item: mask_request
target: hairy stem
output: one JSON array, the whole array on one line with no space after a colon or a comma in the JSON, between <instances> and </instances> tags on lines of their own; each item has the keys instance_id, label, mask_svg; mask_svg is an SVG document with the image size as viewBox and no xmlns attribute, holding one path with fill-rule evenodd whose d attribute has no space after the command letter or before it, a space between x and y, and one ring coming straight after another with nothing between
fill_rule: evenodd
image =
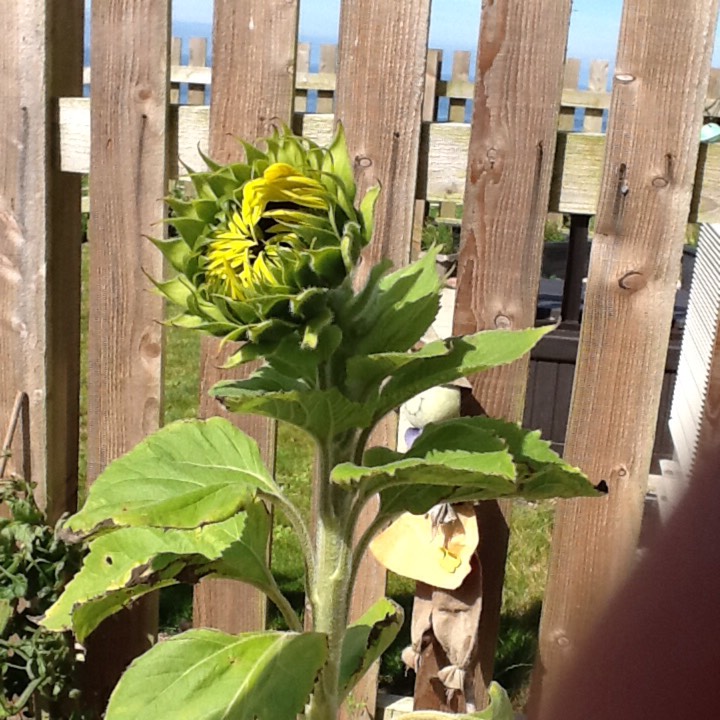
<instances>
[{"instance_id":1,"label":"hairy stem","mask_svg":"<svg viewBox=\"0 0 720 720\"><path fill-rule=\"evenodd\" d=\"M342 648L348 621L351 572L353 560L352 533L347 530L352 523L350 512L352 496L330 483L330 472L334 462L334 452L346 453L349 448L333 448L327 445L319 447L319 461L317 485L318 501L318 515L316 531L316 572L309 591L313 604L313 630L326 634L328 641L328 659L319 677L307 715L307 720L336 720L342 695L339 686Z\"/></svg>"}]
</instances>

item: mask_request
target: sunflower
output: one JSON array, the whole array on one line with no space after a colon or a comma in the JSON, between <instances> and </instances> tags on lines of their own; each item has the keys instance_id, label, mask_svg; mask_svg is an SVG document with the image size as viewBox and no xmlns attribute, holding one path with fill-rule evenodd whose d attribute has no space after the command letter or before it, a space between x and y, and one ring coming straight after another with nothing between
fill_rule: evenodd
<instances>
[{"instance_id":1,"label":"sunflower","mask_svg":"<svg viewBox=\"0 0 720 720\"><path fill-rule=\"evenodd\" d=\"M304 175L288 163L272 163L264 172L262 176L246 183L242 190L241 210L233 213L226 227L212 233L207 252L207 273L210 283L216 283L220 291L234 300L242 300L265 289L272 291L284 286L286 280L280 248L296 251L302 250L302 239L290 228L302 224L316 228L325 225L328 232L333 228L327 216L331 206L327 191L319 180Z\"/></svg>"},{"instance_id":2,"label":"sunflower","mask_svg":"<svg viewBox=\"0 0 720 720\"><path fill-rule=\"evenodd\" d=\"M169 240L153 240L179 274L167 283L155 283L161 292L182 310L170 323L200 330L225 339L247 341L252 345L238 356L239 361L256 354L269 352L290 335L303 345L314 347L322 330L334 321L329 294L349 282L363 247L370 241L377 188L370 190L356 209L356 190L342 126L327 149L286 130L265 139L266 150L244 143L246 162L219 166L207 157L208 172L189 172L195 193L190 200L167 199L173 214L167 221L175 228L176 237Z\"/></svg>"}]
</instances>

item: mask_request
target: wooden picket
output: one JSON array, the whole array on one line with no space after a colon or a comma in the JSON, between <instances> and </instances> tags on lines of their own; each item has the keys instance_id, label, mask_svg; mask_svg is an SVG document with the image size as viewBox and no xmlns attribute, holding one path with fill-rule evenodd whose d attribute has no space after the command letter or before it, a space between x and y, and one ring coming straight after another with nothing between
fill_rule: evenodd
<instances>
[{"instance_id":1,"label":"wooden picket","mask_svg":"<svg viewBox=\"0 0 720 720\"><path fill-rule=\"evenodd\" d=\"M136 0L114 0L92 6L92 63L95 75L91 121L92 136L90 170L94 184L91 201L90 234L89 326L88 337L87 477L91 484L110 461L124 454L160 425L162 408L163 306L145 273L160 277L163 271L163 260L145 237L161 233L156 220L165 213L163 198L167 190L167 124L170 27L170 0L149 3ZM150 646L157 629L157 598L154 594L105 623L88 642L88 665L93 667L85 694L98 711L102 708L127 662Z\"/></svg>"},{"instance_id":2,"label":"wooden picket","mask_svg":"<svg viewBox=\"0 0 720 720\"><path fill-rule=\"evenodd\" d=\"M242 7L231 0L218 0L215 4L214 45L214 63L216 71L210 119L210 153L219 162L237 161L241 149L235 138L240 137L252 141L268 135L279 123L290 123L294 96L294 67L298 5L296 0L253 0ZM265 627L267 605L265 595L247 585L224 579L206 579L195 590L195 622L234 633ZM245 377L256 369L256 364L245 365L232 373L220 369L233 350L230 345L221 350L219 341L208 338L203 341L200 408L200 416L225 415L257 441L267 466L274 468L276 423L260 417L230 415L207 395L209 390L217 381L231 377ZM247 74L238 72L238 67L252 69L252 82ZM252 23L247 22L248 15L254 19Z\"/></svg>"},{"instance_id":3,"label":"wooden picket","mask_svg":"<svg viewBox=\"0 0 720 720\"><path fill-rule=\"evenodd\" d=\"M494 328L515 329L534 325L541 264L544 225L546 221L559 112L557 103L549 102L561 85L571 3L546 0L534 3L515 3L510 0L503 0L483 6L478 54L475 101L466 185L453 334L463 334ZM492 677L501 602L508 531L499 511L508 518L510 503L481 503L478 523L494 528L494 533L483 532L484 540L479 554L483 568L483 590L477 687L484 687ZM518 422L522 420L528 369L528 359L472 377L472 395L480 411ZM522 27L534 27L534 33L522 33Z\"/></svg>"},{"instance_id":4,"label":"wooden picket","mask_svg":"<svg viewBox=\"0 0 720 720\"><path fill-rule=\"evenodd\" d=\"M708 31L717 21L718 0L705 0L679 5L672 0L628 0L624 5L608 133L608 144L588 279L578 361L565 448L565 459L583 468L594 483L606 480L610 494L600 501L575 500L560 504L556 512L553 546L532 701L532 717L545 718L548 697L574 657L577 649L631 569L640 529L682 247L692 191L714 35Z\"/></svg>"},{"instance_id":5,"label":"wooden picket","mask_svg":"<svg viewBox=\"0 0 720 720\"><path fill-rule=\"evenodd\" d=\"M423 95L422 91L426 62L426 39L429 26L430 0L396 0L393 4L380 0L346 0L342 3L336 113L347 133L350 155L354 159L356 178L360 194L379 182L387 190L380 196L375 213L375 239L365 252L364 261L371 264L388 257L396 267L406 264L410 257ZM351 608L353 618L359 617L371 604L385 593L385 570L369 554L362 562ZM353 690L351 703L347 703L342 712L343 719L372 717L375 711L378 669L376 665ZM372 443L395 447L397 431L396 418L391 414L379 425L371 439ZM374 43L357 44L356 40L367 27L372 27ZM370 507L365 513L357 531L362 531L372 519L377 507ZM343 53L345 47L353 47L352 52Z\"/></svg>"},{"instance_id":6,"label":"wooden picket","mask_svg":"<svg viewBox=\"0 0 720 720\"><path fill-rule=\"evenodd\" d=\"M214 0L213 67L208 66L207 39L189 40L186 66L181 41L170 39L170 0L104 0L92 4L92 71L82 68L83 1L12 0L4 14L6 42L0 50L0 74L10 91L0 93L0 122L5 138L0 186L0 416L8 417L18 389L30 395L31 434L12 449L29 457L40 496L53 519L74 507L77 491L80 259L80 173L91 174L88 411L88 480L161 424L163 387L163 304L150 290L145 274L160 277L164 263L143 235L158 235L170 178L185 174L176 157L200 169L199 147L221 162L241 157L235 137L258 139L283 122L324 143L339 119L344 123L360 191L380 181L383 186L369 262L386 256L400 266L419 253L421 229L432 203L441 221L453 225L459 204L463 209L454 332L531 326L535 320L544 224L548 211L570 214L574 247L585 252L591 216L597 215L577 369L535 366L534 387L551 375L566 391L575 380L565 457L611 486L608 500L560 502L530 710L534 719L543 720L548 693L632 564L656 425L683 229L688 220L720 221L720 145L705 147L697 158L697 137L702 117L720 117L720 71L708 68L719 0L626 0L612 95L607 89L608 61L592 61L586 90L579 87L582 64L564 57L571 0L499 0L484 4L474 82L471 78L472 51L456 52L446 73L441 52L427 49L430 0L341 0L340 45L320 47L318 72L311 71L311 46L297 43L298 0ZM88 696L98 712L124 665L145 648L156 629L157 605L152 596L96 631L89 645ZM477 682L482 687L492 676L508 531L509 505L480 505L484 585ZM195 622L234 632L265 627L267 602L259 592L234 582L211 580L195 589ZM521 420L528 375L528 360L473 378L464 409ZM224 412L206 393L218 379L246 375L253 367L229 374L220 367L231 350L206 339L201 358L200 416ZM385 571L367 558L353 603L355 617L385 590ZM377 670L356 688L342 718L375 717ZM268 466L274 465L275 426L264 419L231 418L258 441ZM417 692L426 706L445 707L445 697L422 683ZM397 428L390 416L373 440L392 446ZM585 258L578 256L567 283L581 287ZM574 303L563 305L578 330L580 290ZM82 97L82 83L90 84L92 100ZM714 404L708 426L717 422Z\"/></svg>"},{"instance_id":7,"label":"wooden picket","mask_svg":"<svg viewBox=\"0 0 720 720\"><path fill-rule=\"evenodd\" d=\"M26 463L10 461L9 472L28 466L52 521L75 506L77 493L77 466L79 373L80 235L80 178L62 174L56 162L59 140L50 121L57 119L56 97L81 95L82 33L82 0L73 0L60 4L48 4L35 0L3 9L4 41L0 50L0 65L4 89L0 93L0 126L2 130L2 167L0 174L0 415L5 423L10 417L16 395L21 389L29 395L30 433L17 433L12 450L16 459L26 457Z\"/></svg>"}]
</instances>

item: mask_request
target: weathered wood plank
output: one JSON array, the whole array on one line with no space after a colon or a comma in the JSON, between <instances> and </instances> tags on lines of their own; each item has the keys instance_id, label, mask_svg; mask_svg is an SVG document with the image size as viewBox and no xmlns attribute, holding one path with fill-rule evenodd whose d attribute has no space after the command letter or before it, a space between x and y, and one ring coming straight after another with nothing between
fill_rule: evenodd
<instances>
[{"instance_id":1,"label":"weathered wood plank","mask_svg":"<svg viewBox=\"0 0 720 720\"><path fill-rule=\"evenodd\" d=\"M437 83L440 76L442 61L442 50L429 49L427 53L424 92L423 91L422 119L425 123L429 123L437 119L438 101L436 90ZM411 253L412 259L416 259L421 251L423 231L427 215L427 203L425 199L418 197L416 192ZM427 154L420 154L418 162L418 172L417 187L426 187L428 168L426 160ZM422 148L422 138L420 144Z\"/></svg>"},{"instance_id":2,"label":"weathered wood plank","mask_svg":"<svg viewBox=\"0 0 720 720\"><path fill-rule=\"evenodd\" d=\"M109 0L92 5L92 62L95 74L91 120L92 138L90 170L93 180L90 223L90 316L88 346L88 480L91 484L111 461L129 450L160 425L162 385L162 299L154 293L145 273L161 278L163 270L162 256L144 237L161 233L156 222L165 215L163 198L167 191L166 164L166 137L170 27L170 2L166 0ZM157 627L157 604L154 595L104 625L92 636L88 649L88 666L92 666L90 698L95 706L102 707L120 672L133 657L148 648Z\"/></svg>"},{"instance_id":3,"label":"weathered wood plank","mask_svg":"<svg viewBox=\"0 0 720 720\"><path fill-rule=\"evenodd\" d=\"M557 140L549 207L550 211L572 214L596 214L605 148L605 136L600 134L576 133L560 133ZM423 123L421 150L421 167L426 169L419 177L418 196L432 202L445 200L462 203L465 183L470 130L468 124L446 123ZM84 98L63 98L60 102L61 150L62 169L67 172L87 173L89 169L89 100ZM720 145L703 146L698 161L698 170L689 222L720 222ZM202 167L202 161L197 151L198 143L205 152L208 148L209 108L182 106L177 110L179 117L179 157L193 167ZM299 125L308 137L322 144L328 142L333 133L333 116L311 114L302 116Z\"/></svg>"},{"instance_id":4,"label":"weathered wood plank","mask_svg":"<svg viewBox=\"0 0 720 720\"><path fill-rule=\"evenodd\" d=\"M626 0L622 20L603 181L590 266L573 395L565 448L566 460L583 468L593 482L608 481L608 498L565 501L556 510L552 555L540 635L540 656L536 665L531 703L533 717L547 717L547 703L583 642L632 566L641 520L666 357L680 259L689 207L718 6L717 0L680 4L670 0Z\"/></svg>"},{"instance_id":5,"label":"weathered wood plank","mask_svg":"<svg viewBox=\"0 0 720 720\"><path fill-rule=\"evenodd\" d=\"M80 178L65 179L58 165L57 106L54 99L60 94L81 94L83 7L79 0L69 2L60 7L37 0L25 3L10 3L3 11L4 42L0 51L0 73L4 79L0 98L0 157L0 378L0 417L7 428L18 391L28 393L30 429L16 434L7 471L25 472L38 484L37 495L53 522L65 511L75 510L77 488L77 449L79 362L80 239ZM57 26L64 27L62 38Z\"/></svg>"},{"instance_id":6,"label":"weathered wood plank","mask_svg":"<svg viewBox=\"0 0 720 720\"><path fill-rule=\"evenodd\" d=\"M542 252L544 224L546 220L559 113L558 92L562 79L571 5L570 0L534 0L522 3L500 0L482 6L472 125L465 193L453 334L465 334L492 328L522 328L534 325ZM478 696L492 678L507 547L507 530L491 535L483 534L483 606L478 639L479 650L476 683ZM471 378L473 398L489 415L521 422L528 371L528 359ZM488 505L487 514L498 518L501 508L494 503Z\"/></svg>"},{"instance_id":7,"label":"weathered wood plank","mask_svg":"<svg viewBox=\"0 0 720 720\"><path fill-rule=\"evenodd\" d=\"M565 62L563 80L563 91L578 89L580 70L580 59L570 58ZM558 129L562 131L573 131L575 123L575 115L576 107L568 105L562 105L559 112Z\"/></svg>"},{"instance_id":8,"label":"weathered wood plank","mask_svg":"<svg viewBox=\"0 0 720 720\"><path fill-rule=\"evenodd\" d=\"M182 39L178 37L173 37L171 40L170 60L173 65L179 65L182 57ZM169 98L170 103L177 104L180 100L180 92L179 83L172 81Z\"/></svg>"},{"instance_id":9,"label":"weathered wood plank","mask_svg":"<svg viewBox=\"0 0 720 720\"><path fill-rule=\"evenodd\" d=\"M471 55L469 51L455 51L453 55L452 71L450 84L454 87L459 84L469 84L469 73L470 69ZM450 96L449 103L448 121L453 122L465 122L465 116L467 105L467 99L462 97Z\"/></svg>"},{"instance_id":10,"label":"weathered wood plank","mask_svg":"<svg viewBox=\"0 0 720 720\"><path fill-rule=\"evenodd\" d=\"M337 117L344 125L360 193L380 181L386 190L381 194L377 207L374 239L365 257L371 264L386 256L397 266L408 263L410 255L426 58L430 0L398 0L390 4L382 0L344 0L341 9L338 84L335 102ZM385 593L385 573L373 559L366 557L360 572L359 592L353 597L352 614L356 619L375 600ZM368 673L354 690L352 707L346 706L342 714L343 718L374 716L377 687L377 668ZM382 439L392 446L397 432L393 416L381 429ZM375 510L370 508L362 522L369 522ZM357 43L357 37L372 38L373 42Z\"/></svg>"},{"instance_id":11,"label":"weathered wood plank","mask_svg":"<svg viewBox=\"0 0 720 720\"><path fill-rule=\"evenodd\" d=\"M335 75L337 63L337 45L321 45L319 72L322 75ZM326 89L318 89L316 113L321 114L328 114L333 113L334 91Z\"/></svg>"},{"instance_id":12,"label":"weathered wood plank","mask_svg":"<svg viewBox=\"0 0 720 720\"><path fill-rule=\"evenodd\" d=\"M235 137L252 142L270 134L279 123L290 124L295 92L294 79L298 0L249 0L241 5L231 0L217 0L215 4L213 39L215 73L210 114L210 155L219 162L237 160L241 151ZM205 580L195 591L194 620L196 625L217 627L228 632L236 632L264 629L267 605L265 595L250 586L227 580ZM200 412L203 417L226 413L207 394L215 382L233 377L245 377L256 368L244 366L231 373L220 369L231 348L221 351L218 340L208 338L203 341ZM230 416L234 423L258 442L265 461L271 471L274 467L275 424L263 418L250 416ZM239 68L252 68L252 83L247 72L237 72Z\"/></svg>"},{"instance_id":13,"label":"weathered wood plank","mask_svg":"<svg viewBox=\"0 0 720 720\"><path fill-rule=\"evenodd\" d=\"M606 89L606 84L594 83L595 67L600 69L608 62L604 60L592 60L588 89L568 88L563 90L561 103L562 107L586 108L591 110L590 116L597 117L598 111L608 109L610 105L610 94ZM313 90L332 95L336 88L336 76L334 72L325 72L321 69L319 73L310 73L309 68L303 69L299 63L296 75L296 92L301 93ZM212 69L200 66L180 65L180 61L173 59L171 69L171 80L173 84L184 83L194 83L208 85L212 84ZM437 96L468 100L473 98L474 84L467 78L462 80L438 81ZM715 67L708 90L705 108L707 116L714 117L720 116L720 87L712 78L720 75L720 69ZM91 68L85 67L83 73L84 84L91 84Z\"/></svg>"},{"instance_id":14,"label":"weathered wood plank","mask_svg":"<svg viewBox=\"0 0 720 720\"><path fill-rule=\"evenodd\" d=\"M193 66L205 66L207 61L207 47L208 43L206 38L191 38L189 41L189 64ZM205 104L205 93L206 85L201 83L190 83L188 86L188 93L187 102L191 105L201 105Z\"/></svg>"},{"instance_id":15,"label":"weathered wood plank","mask_svg":"<svg viewBox=\"0 0 720 720\"><path fill-rule=\"evenodd\" d=\"M599 93L607 92L608 69L609 65L608 61L602 60L592 60L590 67L590 72L588 84L589 91ZM603 114L603 109L595 108L585 108L584 115L583 130L587 132L594 132L598 133L602 132Z\"/></svg>"},{"instance_id":16,"label":"weathered wood plank","mask_svg":"<svg viewBox=\"0 0 720 720\"><path fill-rule=\"evenodd\" d=\"M302 42L297 44L296 67L296 73L302 73L309 74L310 62L310 44L306 42ZM296 88L294 106L295 113L305 113L307 110L308 90L305 88Z\"/></svg>"}]
</instances>

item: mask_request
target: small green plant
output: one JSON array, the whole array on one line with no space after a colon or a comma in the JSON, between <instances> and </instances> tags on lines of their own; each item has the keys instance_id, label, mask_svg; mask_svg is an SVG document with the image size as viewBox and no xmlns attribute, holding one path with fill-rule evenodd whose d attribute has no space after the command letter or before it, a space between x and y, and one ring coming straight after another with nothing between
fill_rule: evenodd
<instances>
[{"instance_id":1,"label":"small green plant","mask_svg":"<svg viewBox=\"0 0 720 720\"><path fill-rule=\"evenodd\" d=\"M438 253L449 255L457 252L459 243L451 225L439 223L429 218L423 228L421 245L422 251L427 251L434 247Z\"/></svg>"},{"instance_id":2,"label":"small green plant","mask_svg":"<svg viewBox=\"0 0 720 720\"><path fill-rule=\"evenodd\" d=\"M549 220L547 220L545 224L544 233L544 242L549 243L553 243L566 242L568 239L568 235L563 229L562 224Z\"/></svg>"},{"instance_id":3,"label":"small green plant","mask_svg":"<svg viewBox=\"0 0 720 720\"><path fill-rule=\"evenodd\" d=\"M79 545L69 546L59 539L35 501L30 484L18 477L11 477L0 484L0 501L9 515L0 519L0 717L41 717L41 712L52 718L69 718L79 720L83 717L78 704L79 696L74 639L70 633L57 634L37 625L37 617L47 610L59 597L65 585L81 566L82 550Z\"/></svg>"},{"instance_id":4,"label":"small green plant","mask_svg":"<svg viewBox=\"0 0 720 720\"><path fill-rule=\"evenodd\" d=\"M406 511L422 515L438 504L508 497L535 499L598 494L579 470L564 463L536 433L487 417L461 418L428 425L407 453L368 445L373 431L397 407L424 390L519 359L550 329L495 330L418 345L438 312L442 285L435 267L437 248L414 264L391 273L387 263L363 269L360 255L371 239L377 187L359 200L341 127L328 149L286 132L267 138L265 151L245 144L246 162L221 167L207 158L208 171L191 174L196 196L193 200L168 199L177 236L156 243L178 275L157 288L181 310L170 323L244 343L231 358L231 365L262 358L263 365L247 379L221 382L211 392L230 412L257 414L297 426L314 440L318 466L313 491L318 512L314 532L263 463L257 444L225 419L177 422L164 428L110 465L93 485L83 509L64 524L64 537L88 540L90 550L82 569L42 620L47 629L73 630L81 642L108 616L151 590L214 575L245 581L264 591L282 614L290 632L263 631L233 635L210 629L193 629L160 643L131 664L113 693L106 713L107 720L134 720L138 717L257 720L333 720L361 677L392 642L403 621L401 608L385 598L349 625L350 600L361 559L374 536ZM312 629L306 631L266 564L270 522L268 504L284 514L302 549ZM473 718L511 718L507 695L493 685L491 708ZM360 515L373 499L379 499L378 515L354 543Z\"/></svg>"}]
</instances>

